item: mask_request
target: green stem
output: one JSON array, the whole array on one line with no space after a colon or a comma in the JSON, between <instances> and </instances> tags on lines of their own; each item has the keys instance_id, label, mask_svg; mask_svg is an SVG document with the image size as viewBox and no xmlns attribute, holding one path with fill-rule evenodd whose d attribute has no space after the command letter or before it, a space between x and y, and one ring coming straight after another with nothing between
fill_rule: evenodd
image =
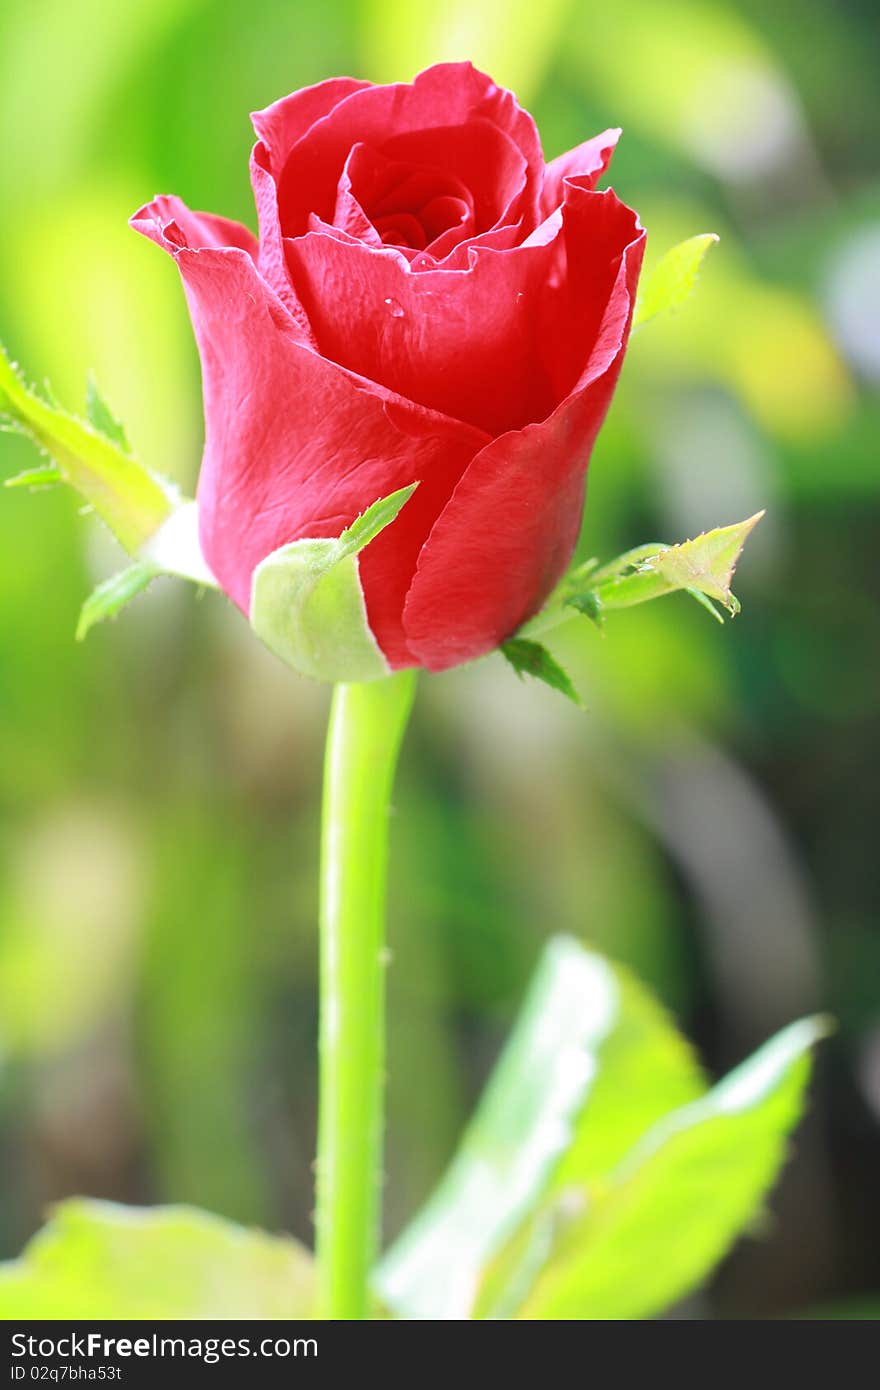
<instances>
[{"instance_id":1,"label":"green stem","mask_svg":"<svg viewBox=\"0 0 880 1390\"><path fill-rule=\"evenodd\" d=\"M384 1062L384 925L389 803L399 747L413 700L416 675L409 671L373 683L338 685L334 691L326 749L322 835L321 901L320 1068L316 1219L319 1313L323 1318L357 1320L370 1317L368 1279L377 1253L380 1212Z\"/></svg>"}]
</instances>

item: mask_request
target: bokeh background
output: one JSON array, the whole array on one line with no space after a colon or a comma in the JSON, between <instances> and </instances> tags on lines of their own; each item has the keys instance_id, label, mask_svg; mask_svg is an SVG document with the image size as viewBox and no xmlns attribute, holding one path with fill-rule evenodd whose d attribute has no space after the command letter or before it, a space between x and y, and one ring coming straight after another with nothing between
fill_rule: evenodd
<instances>
[{"instance_id":1,"label":"bokeh background","mask_svg":"<svg viewBox=\"0 0 880 1390\"><path fill-rule=\"evenodd\" d=\"M796 1015L822 1006L840 1025L822 1055L811 1108L767 1220L683 1311L712 1318L880 1312L880 935L877 922L880 630L878 430L880 426L880 205L877 16L868 0L613 0L447 0L433 8L394 0L261 0L10 0L0 14L0 332L15 356L77 406L91 366L145 461L192 487L202 440L197 356L174 267L126 227L129 214L157 191L252 223L247 112L295 88L341 72L393 81L441 58L471 56L535 110L549 158L610 124L625 126L611 181L649 226L649 261L686 234L721 233L689 305L638 333L592 467L582 553L608 556L648 538L675 540L768 508L737 576L744 615L723 631L682 597L610 617L603 638L586 622L572 624L553 645L586 695L586 715L547 690L519 684L499 657L424 683L402 763L393 846L387 1226L393 1234L440 1172L508 1026L544 937L564 929L629 963L667 1002L717 1073ZM0 512L0 1255L16 1254L52 1200L77 1192L134 1202L183 1201L309 1239L315 1109L317 809L327 691L294 678L260 647L226 602L166 581L81 646L72 639L82 597L119 563L111 541L61 491L6 493ZM0 435L0 476L33 462L25 442Z\"/></svg>"}]
</instances>

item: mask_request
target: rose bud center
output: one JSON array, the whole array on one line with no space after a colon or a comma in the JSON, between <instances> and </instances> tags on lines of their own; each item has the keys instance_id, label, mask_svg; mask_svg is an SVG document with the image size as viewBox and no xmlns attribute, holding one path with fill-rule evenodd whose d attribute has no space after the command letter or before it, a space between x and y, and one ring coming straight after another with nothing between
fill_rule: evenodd
<instances>
[{"instance_id":1,"label":"rose bud center","mask_svg":"<svg viewBox=\"0 0 880 1390\"><path fill-rule=\"evenodd\" d=\"M452 173L433 166L394 159L366 145L358 144L353 148L339 182L334 219L335 223L371 242L394 246L413 252L429 252L433 257L444 254L476 231L473 197L466 185Z\"/></svg>"}]
</instances>

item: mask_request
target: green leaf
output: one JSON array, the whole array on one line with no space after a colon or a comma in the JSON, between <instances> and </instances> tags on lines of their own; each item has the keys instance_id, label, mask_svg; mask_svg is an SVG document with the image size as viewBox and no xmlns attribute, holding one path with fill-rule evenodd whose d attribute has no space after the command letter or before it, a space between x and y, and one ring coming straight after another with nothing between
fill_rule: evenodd
<instances>
[{"instance_id":1,"label":"green leaf","mask_svg":"<svg viewBox=\"0 0 880 1390\"><path fill-rule=\"evenodd\" d=\"M573 1180L593 1182L603 1178L651 1125L666 1113L703 1095L709 1086L694 1051L663 1006L630 972L620 965L602 961L612 975L615 1010L613 1025L603 1042L599 1058L599 1068L586 1105L582 1108L572 1141L555 1171L548 1192L564 1192Z\"/></svg>"},{"instance_id":2,"label":"green leaf","mask_svg":"<svg viewBox=\"0 0 880 1390\"><path fill-rule=\"evenodd\" d=\"M50 465L27 470L4 481L4 486L10 488L24 487L35 488L50 487L64 481L61 471L55 466Z\"/></svg>"},{"instance_id":3,"label":"green leaf","mask_svg":"<svg viewBox=\"0 0 880 1390\"><path fill-rule=\"evenodd\" d=\"M27 388L0 346L0 408L11 417L54 462L64 481L74 487L102 518L127 550L134 552L152 536L170 513L175 503L173 490L92 425L75 417Z\"/></svg>"},{"instance_id":4,"label":"green leaf","mask_svg":"<svg viewBox=\"0 0 880 1390\"><path fill-rule=\"evenodd\" d=\"M392 523L418 486L415 482L372 504L338 539L301 539L272 553L256 568L253 578L250 619L252 627L265 644L294 669L319 681L366 681L389 675L389 667L368 625L358 566L358 553L386 527Z\"/></svg>"},{"instance_id":5,"label":"green leaf","mask_svg":"<svg viewBox=\"0 0 880 1390\"><path fill-rule=\"evenodd\" d=\"M563 937L548 946L518 1023L448 1171L424 1208L384 1258L378 1270L378 1292L399 1316L422 1320L515 1317L532 1319L637 1318L653 1316L703 1279L754 1215L782 1164L789 1134L799 1114L809 1070L808 1049L829 1029L825 1019L808 1019L785 1030L713 1089L707 1090L700 1068L660 1006L625 972Z\"/></svg>"},{"instance_id":6,"label":"green leaf","mask_svg":"<svg viewBox=\"0 0 880 1390\"><path fill-rule=\"evenodd\" d=\"M285 1319L310 1317L313 1304L313 1278L311 1257L298 1243L240 1227L190 1207L133 1208L84 1199L71 1199L56 1208L48 1224L30 1241L20 1259L0 1265L0 1318L7 1320L114 1320Z\"/></svg>"},{"instance_id":7,"label":"green leaf","mask_svg":"<svg viewBox=\"0 0 880 1390\"><path fill-rule=\"evenodd\" d=\"M146 589L157 576L157 570L150 565L136 562L97 587L85 602L81 610L76 632L77 641L82 641L93 627L99 623L115 616L134 598Z\"/></svg>"},{"instance_id":8,"label":"green leaf","mask_svg":"<svg viewBox=\"0 0 880 1390\"><path fill-rule=\"evenodd\" d=\"M486 1265L547 1194L557 1191L555 1173L566 1171L566 1153L578 1155L579 1172L612 1164L658 1116L702 1093L701 1074L688 1049L660 1008L627 973L563 936L548 944L514 1030L450 1166L432 1197L381 1262L377 1288L389 1307L404 1318L455 1319L469 1317Z\"/></svg>"},{"instance_id":9,"label":"green leaf","mask_svg":"<svg viewBox=\"0 0 880 1390\"><path fill-rule=\"evenodd\" d=\"M789 1026L702 1097L662 1117L601 1181L579 1178L574 1168L504 1255L508 1264L522 1268L523 1252L543 1238L542 1265L515 1315L528 1320L643 1319L663 1311L704 1279L755 1216L785 1160L789 1135L800 1115L810 1068L809 1049L829 1031L825 1019L808 1019Z\"/></svg>"},{"instance_id":10,"label":"green leaf","mask_svg":"<svg viewBox=\"0 0 880 1390\"><path fill-rule=\"evenodd\" d=\"M89 371L87 377L86 400L86 412L88 420L96 430L122 449L124 453L130 456L131 451L124 427L112 411L102 396L93 372Z\"/></svg>"},{"instance_id":11,"label":"green leaf","mask_svg":"<svg viewBox=\"0 0 880 1390\"><path fill-rule=\"evenodd\" d=\"M749 535L764 513L760 512L743 522L713 530L678 545L655 548L642 547L595 572L590 581L591 587L605 609L625 608L682 590L719 602L733 614L739 612L739 604L730 587L739 557Z\"/></svg>"},{"instance_id":12,"label":"green leaf","mask_svg":"<svg viewBox=\"0 0 880 1390\"><path fill-rule=\"evenodd\" d=\"M559 691L575 704L581 706L582 702L569 676L543 645L532 640L519 637L510 639L501 645L500 650L520 678L527 675L540 680Z\"/></svg>"},{"instance_id":13,"label":"green leaf","mask_svg":"<svg viewBox=\"0 0 880 1390\"><path fill-rule=\"evenodd\" d=\"M694 288L702 262L709 248L719 240L718 235L709 233L692 237L670 249L642 279L633 316L633 328L637 327L664 311L678 308L689 296Z\"/></svg>"}]
</instances>

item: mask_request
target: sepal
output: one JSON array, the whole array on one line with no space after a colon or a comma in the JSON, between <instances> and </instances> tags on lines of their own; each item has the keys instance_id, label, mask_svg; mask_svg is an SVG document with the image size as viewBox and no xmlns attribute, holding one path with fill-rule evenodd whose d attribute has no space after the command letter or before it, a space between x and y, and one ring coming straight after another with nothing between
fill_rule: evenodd
<instances>
[{"instance_id":1,"label":"sepal","mask_svg":"<svg viewBox=\"0 0 880 1390\"><path fill-rule=\"evenodd\" d=\"M418 485L414 483L375 502L335 539L300 539L271 553L255 568L252 584L250 615L251 627L266 645L287 664L306 676L326 683L368 681L391 675L391 670L370 629L359 572L358 555L384 528L393 522Z\"/></svg>"}]
</instances>

